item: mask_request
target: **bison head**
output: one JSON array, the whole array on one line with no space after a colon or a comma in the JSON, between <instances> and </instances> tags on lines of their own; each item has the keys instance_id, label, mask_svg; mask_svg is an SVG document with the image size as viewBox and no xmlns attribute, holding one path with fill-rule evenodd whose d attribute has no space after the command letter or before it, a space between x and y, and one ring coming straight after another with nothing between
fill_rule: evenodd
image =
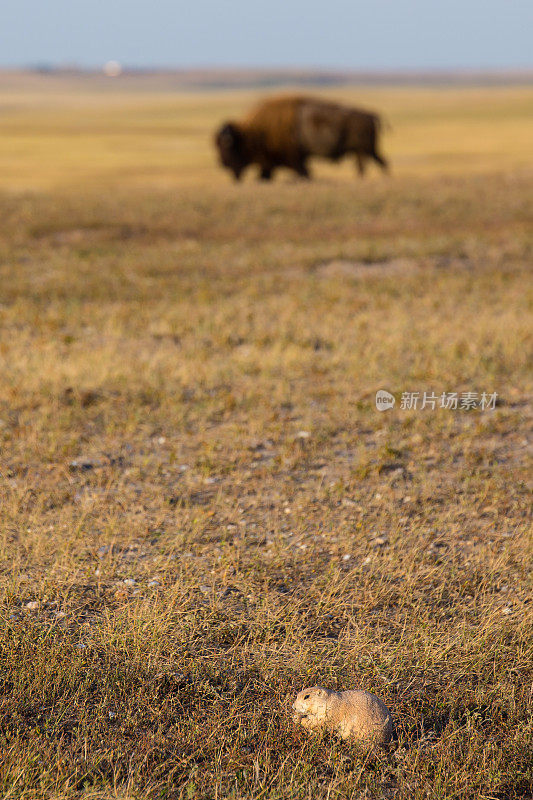
<instances>
[{"instance_id":1,"label":"bison head","mask_svg":"<svg viewBox=\"0 0 533 800\"><path fill-rule=\"evenodd\" d=\"M236 180L239 180L243 171L250 162L247 156L245 140L242 131L233 123L230 122L225 124L220 128L215 137L215 144L218 149L221 164L232 171Z\"/></svg>"}]
</instances>

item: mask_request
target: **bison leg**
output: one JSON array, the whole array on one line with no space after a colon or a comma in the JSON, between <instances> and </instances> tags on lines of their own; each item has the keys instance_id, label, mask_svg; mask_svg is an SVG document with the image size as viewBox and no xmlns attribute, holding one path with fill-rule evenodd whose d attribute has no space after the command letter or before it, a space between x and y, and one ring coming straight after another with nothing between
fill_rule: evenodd
<instances>
[{"instance_id":1,"label":"bison leg","mask_svg":"<svg viewBox=\"0 0 533 800\"><path fill-rule=\"evenodd\" d=\"M383 170L387 171L388 169L388 163L375 149L372 154L373 159L381 166Z\"/></svg>"},{"instance_id":2,"label":"bison leg","mask_svg":"<svg viewBox=\"0 0 533 800\"><path fill-rule=\"evenodd\" d=\"M259 176L260 180L267 181L271 180L273 173L273 168L268 166L263 166L260 171L260 175Z\"/></svg>"},{"instance_id":3,"label":"bison leg","mask_svg":"<svg viewBox=\"0 0 533 800\"><path fill-rule=\"evenodd\" d=\"M359 174L362 178L363 177L365 172L366 166L366 162L365 157L363 154L357 153L356 156L356 161L358 169Z\"/></svg>"},{"instance_id":4,"label":"bison leg","mask_svg":"<svg viewBox=\"0 0 533 800\"><path fill-rule=\"evenodd\" d=\"M294 168L297 174L301 177L309 180L311 176L305 158L301 157L297 162Z\"/></svg>"}]
</instances>

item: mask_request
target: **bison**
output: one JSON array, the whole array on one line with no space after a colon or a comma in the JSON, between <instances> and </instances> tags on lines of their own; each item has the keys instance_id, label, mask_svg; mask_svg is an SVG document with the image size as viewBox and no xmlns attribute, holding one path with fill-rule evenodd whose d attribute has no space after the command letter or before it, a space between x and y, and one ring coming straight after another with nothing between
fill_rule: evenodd
<instances>
[{"instance_id":1,"label":"bison","mask_svg":"<svg viewBox=\"0 0 533 800\"><path fill-rule=\"evenodd\" d=\"M258 164L260 179L270 180L276 168L285 167L292 169L302 178L310 178L307 162L310 156L318 156L335 162L349 154L355 154L359 172L363 176L367 159L373 158L384 170L388 164L378 151L377 140L381 121L377 114L310 97L290 96L268 99L255 108L247 118L240 122L227 122L216 132L215 143L218 150L221 164L232 172L237 181L250 164Z\"/></svg>"}]
</instances>

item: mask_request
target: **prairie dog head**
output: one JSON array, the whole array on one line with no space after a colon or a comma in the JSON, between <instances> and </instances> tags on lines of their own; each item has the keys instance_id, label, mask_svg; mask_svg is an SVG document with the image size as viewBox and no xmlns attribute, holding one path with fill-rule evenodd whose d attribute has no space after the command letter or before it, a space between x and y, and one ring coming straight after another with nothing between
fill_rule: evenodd
<instances>
[{"instance_id":1,"label":"prairie dog head","mask_svg":"<svg viewBox=\"0 0 533 800\"><path fill-rule=\"evenodd\" d=\"M328 690L322 687L313 687L302 690L298 693L292 707L294 712L293 718L294 722L301 724L303 727L310 728L320 727L326 721L326 711L328 699L332 693Z\"/></svg>"}]
</instances>

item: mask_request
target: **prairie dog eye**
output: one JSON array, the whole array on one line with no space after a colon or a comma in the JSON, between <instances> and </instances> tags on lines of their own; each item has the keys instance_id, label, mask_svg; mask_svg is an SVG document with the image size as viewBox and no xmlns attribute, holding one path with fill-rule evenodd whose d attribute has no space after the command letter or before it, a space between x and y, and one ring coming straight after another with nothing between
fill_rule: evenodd
<instances>
[{"instance_id":1,"label":"prairie dog eye","mask_svg":"<svg viewBox=\"0 0 533 800\"><path fill-rule=\"evenodd\" d=\"M308 699L310 696L310 694L306 694L304 697L304 699Z\"/></svg>"}]
</instances>

